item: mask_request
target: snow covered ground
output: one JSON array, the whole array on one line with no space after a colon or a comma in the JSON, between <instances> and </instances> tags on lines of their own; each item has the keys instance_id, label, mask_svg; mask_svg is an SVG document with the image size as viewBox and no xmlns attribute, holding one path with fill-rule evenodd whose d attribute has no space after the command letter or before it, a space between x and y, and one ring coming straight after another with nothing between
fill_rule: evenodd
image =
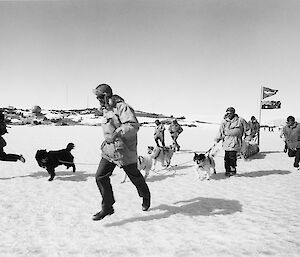
<instances>
[{"instance_id":1,"label":"snow covered ground","mask_svg":"<svg viewBox=\"0 0 300 257\"><path fill-rule=\"evenodd\" d=\"M100 145L103 139L101 127L88 126L12 126L5 138L8 144L5 148L6 152L21 153L26 157L26 163L0 162L0 257L29 256L49 257L64 256L80 257L101 256L174 256L178 257L203 256L282 256L295 257L300 255L300 189L299 185L300 173L292 167L293 159L282 152L283 144L278 132L261 131L261 152L251 159L238 161L238 176L228 178L224 176L223 159L224 153L220 150L215 158L218 173L209 181L197 180L193 170L193 151L205 151L211 147L219 125L202 125L195 127L184 127L184 131L178 140L182 150L174 155L172 162L174 166L172 170L162 170L150 173L148 184L152 194L152 205L148 212L141 211L141 200L131 182L120 184L124 174L123 170L116 168L111 179L116 200L115 206L115 214L97 222L92 220L92 215L100 209L101 198L95 182L94 176L100 157ZM73 142L76 147L73 152L77 166L77 172L73 173L62 166L57 168L57 175L53 182L48 182L48 173L38 166L34 158L37 149L57 150L65 147L68 142ZM154 145L153 134L154 128L149 126L140 128L138 150L141 155L145 154L147 145ZM166 133L167 144L171 143L170 135Z\"/></svg>"}]
</instances>

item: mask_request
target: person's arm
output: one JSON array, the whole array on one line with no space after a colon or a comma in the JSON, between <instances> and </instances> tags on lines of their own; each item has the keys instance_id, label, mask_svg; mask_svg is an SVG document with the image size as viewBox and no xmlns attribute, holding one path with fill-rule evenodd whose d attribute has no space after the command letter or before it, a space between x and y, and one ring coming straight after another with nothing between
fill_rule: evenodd
<instances>
[{"instance_id":1,"label":"person's arm","mask_svg":"<svg viewBox=\"0 0 300 257\"><path fill-rule=\"evenodd\" d=\"M136 134L137 134L140 125L139 124L134 111L132 108L125 103L119 103L117 107L118 115L119 115L119 119L121 123L120 127L117 128L114 133L115 133L120 136L125 138L130 137Z\"/></svg>"},{"instance_id":2,"label":"person's arm","mask_svg":"<svg viewBox=\"0 0 300 257\"><path fill-rule=\"evenodd\" d=\"M216 136L214 140L214 141L218 143L220 141L224 138L224 125L225 124L221 123L220 127Z\"/></svg>"},{"instance_id":3,"label":"person's arm","mask_svg":"<svg viewBox=\"0 0 300 257\"><path fill-rule=\"evenodd\" d=\"M178 135L179 134L183 132L183 128L179 125Z\"/></svg>"}]
</instances>

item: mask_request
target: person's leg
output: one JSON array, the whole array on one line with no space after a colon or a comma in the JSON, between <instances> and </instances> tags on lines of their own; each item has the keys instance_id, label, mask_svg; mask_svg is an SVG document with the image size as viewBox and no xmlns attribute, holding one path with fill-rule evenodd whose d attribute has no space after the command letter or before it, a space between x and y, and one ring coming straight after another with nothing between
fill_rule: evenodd
<instances>
[{"instance_id":1,"label":"person's leg","mask_svg":"<svg viewBox=\"0 0 300 257\"><path fill-rule=\"evenodd\" d=\"M237 158L237 151L225 151L225 155L224 159L225 163L225 175L234 175L236 174Z\"/></svg>"},{"instance_id":2,"label":"person's leg","mask_svg":"<svg viewBox=\"0 0 300 257\"><path fill-rule=\"evenodd\" d=\"M102 210L107 210L112 208L112 206L115 202L115 201L112 188L110 181L110 177L116 165L116 164L110 162L103 158L102 158L99 164L97 171L95 175L96 183L102 197Z\"/></svg>"},{"instance_id":3,"label":"person's leg","mask_svg":"<svg viewBox=\"0 0 300 257\"><path fill-rule=\"evenodd\" d=\"M0 160L5 161L10 161L15 162L19 160L21 160L21 155L11 154L6 154L3 149L2 147L0 150Z\"/></svg>"},{"instance_id":4,"label":"person's leg","mask_svg":"<svg viewBox=\"0 0 300 257\"><path fill-rule=\"evenodd\" d=\"M160 147L159 142L158 143L159 139L160 138L155 138L155 140L157 147Z\"/></svg>"},{"instance_id":5,"label":"person's leg","mask_svg":"<svg viewBox=\"0 0 300 257\"><path fill-rule=\"evenodd\" d=\"M288 149L288 156L291 157L295 157L296 155L296 151L289 148Z\"/></svg>"},{"instance_id":6,"label":"person's leg","mask_svg":"<svg viewBox=\"0 0 300 257\"><path fill-rule=\"evenodd\" d=\"M161 140L162 146L165 147L165 142L164 135L162 135Z\"/></svg>"},{"instance_id":7,"label":"person's leg","mask_svg":"<svg viewBox=\"0 0 300 257\"><path fill-rule=\"evenodd\" d=\"M224 162L225 172L225 176L229 176L230 172L230 162L229 155L229 151L225 151Z\"/></svg>"},{"instance_id":8,"label":"person's leg","mask_svg":"<svg viewBox=\"0 0 300 257\"><path fill-rule=\"evenodd\" d=\"M231 174L235 175L236 174L237 158L237 151L229 151L229 160L230 164Z\"/></svg>"},{"instance_id":9,"label":"person's leg","mask_svg":"<svg viewBox=\"0 0 300 257\"><path fill-rule=\"evenodd\" d=\"M180 150L180 147L177 141L178 136L173 136L173 140L175 149L178 151Z\"/></svg>"},{"instance_id":10,"label":"person's leg","mask_svg":"<svg viewBox=\"0 0 300 257\"><path fill-rule=\"evenodd\" d=\"M295 168L299 168L300 156L300 148L297 148L294 161L294 166Z\"/></svg>"},{"instance_id":11,"label":"person's leg","mask_svg":"<svg viewBox=\"0 0 300 257\"><path fill-rule=\"evenodd\" d=\"M286 141L283 143L285 144L284 147L284 152L286 153L288 151L288 147Z\"/></svg>"},{"instance_id":12,"label":"person's leg","mask_svg":"<svg viewBox=\"0 0 300 257\"><path fill-rule=\"evenodd\" d=\"M147 184L146 183L144 178L140 172L137 168L137 163L133 163L125 166L123 166L123 168L125 172L128 176L131 181L135 186L138 192L138 195L143 198L143 202L142 206L144 211L148 210L150 206L150 192Z\"/></svg>"}]
</instances>

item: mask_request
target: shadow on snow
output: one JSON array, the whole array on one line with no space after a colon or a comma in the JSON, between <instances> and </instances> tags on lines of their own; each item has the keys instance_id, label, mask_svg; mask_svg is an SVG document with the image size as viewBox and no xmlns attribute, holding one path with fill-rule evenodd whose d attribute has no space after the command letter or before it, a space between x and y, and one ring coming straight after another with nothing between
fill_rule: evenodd
<instances>
[{"instance_id":1,"label":"shadow on snow","mask_svg":"<svg viewBox=\"0 0 300 257\"><path fill-rule=\"evenodd\" d=\"M290 171L284 170L265 170L261 171L256 171L244 173L238 174L235 176L240 177L259 177L273 175L286 175L291 173Z\"/></svg>"},{"instance_id":2,"label":"shadow on snow","mask_svg":"<svg viewBox=\"0 0 300 257\"><path fill-rule=\"evenodd\" d=\"M79 182L86 181L89 177L93 177L96 175L88 173L87 173L84 171L76 171L75 173L71 172L57 171L54 180L71 181ZM39 171L28 175L18 176L4 178L0 178L0 180L6 180L18 178L24 178L28 177L40 179L41 178L48 178L50 175L45 171Z\"/></svg>"},{"instance_id":3,"label":"shadow on snow","mask_svg":"<svg viewBox=\"0 0 300 257\"><path fill-rule=\"evenodd\" d=\"M228 215L233 214L237 212L242 212L242 206L239 201L235 200L231 200L214 198L208 198L199 197L188 200L185 200L176 202L172 205L162 204L149 210L154 211L159 210L161 213L144 216L134 217L120 221L109 223L104 225L107 227L118 226L133 222L148 221L168 218L174 215L180 214L192 217L197 216L205 216Z\"/></svg>"}]
</instances>

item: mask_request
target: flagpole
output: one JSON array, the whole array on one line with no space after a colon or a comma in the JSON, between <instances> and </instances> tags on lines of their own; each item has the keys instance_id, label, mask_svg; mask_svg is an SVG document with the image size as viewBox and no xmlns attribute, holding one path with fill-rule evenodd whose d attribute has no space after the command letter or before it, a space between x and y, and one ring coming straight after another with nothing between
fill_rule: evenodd
<instances>
[{"instance_id":1,"label":"flagpole","mask_svg":"<svg viewBox=\"0 0 300 257\"><path fill-rule=\"evenodd\" d=\"M261 126L261 118L262 114L261 116L262 106L263 90L263 86L261 86L260 100L259 107L259 123ZM258 135L258 147L260 143L260 130L259 128Z\"/></svg>"}]
</instances>

